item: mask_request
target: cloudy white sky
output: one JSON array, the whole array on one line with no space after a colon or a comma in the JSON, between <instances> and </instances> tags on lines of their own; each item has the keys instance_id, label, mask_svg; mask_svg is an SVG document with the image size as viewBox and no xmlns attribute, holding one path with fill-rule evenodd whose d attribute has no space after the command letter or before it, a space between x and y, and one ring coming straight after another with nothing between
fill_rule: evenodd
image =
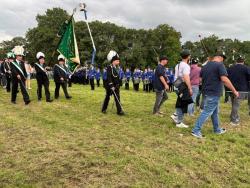
<instances>
[{"instance_id":1,"label":"cloudy white sky","mask_svg":"<svg viewBox=\"0 0 250 188\"><path fill-rule=\"evenodd\" d=\"M130 28L153 28L160 24L165 23L169 24L182 33L182 41L191 40L198 40L198 35L207 36L214 34L224 38L237 38L241 40L250 40L250 0L85 0L81 1L75 0L0 0L0 5L1 9L0 14L0 41L4 40L8 40L15 36L24 36L28 28L36 27L36 22L35 18L37 14L44 14L47 8L60 7L71 13L73 8L78 6L79 2L85 2L87 5L89 19L94 20L109 21ZM76 20L84 19L79 11L76 15Z\"/></svg>"}]
</instances>

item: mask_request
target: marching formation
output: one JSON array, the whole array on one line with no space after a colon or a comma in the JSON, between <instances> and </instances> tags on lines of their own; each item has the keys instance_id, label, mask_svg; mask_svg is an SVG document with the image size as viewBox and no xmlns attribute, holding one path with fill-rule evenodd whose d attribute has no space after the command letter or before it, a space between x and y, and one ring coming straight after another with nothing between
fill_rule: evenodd
<instances>
[{"instance_id":1,"label":"marching formation","mask_svg":"<svg viewBox=\"0 0 250 188\"><path fill-rule=\"evenodd\" d=\"M101 78L106 92L101 112L106 114L111 95L113 95L116 105L118 115L126 115L121 102L120 89L124 84L126 90L130 90L130 80L133 84L134 91L139 91L141 81L143 85L143 91L148 92L155 92L156 97L153 109L153 114L160 117L164 116L164 112L160 111L161 107L168 98L167 92L175 92L177 96L175 110L171 116L171 118L178 128L188 128L189 126L184 123L184 114L194 116L195 108L195 104L202 110L192 130L191 134L198 138L202 138L202 127L209 117L211 117L213 126L213 130L215 134L222 134L227 131L221 127L219 119L219 105L223 90L223 85L225 85L227 94L231 98L232 108L230 119L233 126L240 125L239 109L241 100L248 100L249 110L249 116L250 114L250 68L244 64L245 60L243 56L238 57L234 65L226 68L223 63L226 58L224 52L218 51L206 60L206 62L199 66L199 60L195 58L191 58L191 54L189 50L183 50L180 54L181 60L175 67L174 71L166 67L168 63L168 57L164 56L161 57L157 66L154 70L148 67L143 71L137 68L132 71L127 67L124 71L120 65L120 58L117 52L111 50L107 56L107 60L111 63L101 71L100 68L96 68L92 65L89 67L79 64L73 73L68 69L67 60L63 55L58 55L58 61L53 68L46 65L44 53L38 52L36 56L37 61L34 66L35 77L37 81L37 100L42 101L42 87L45 90L46 102L53 102L49 88L51 75L55 83L54 99L58 99L61 86L66 99L71 99L67 89L73 83L86 84L90 84L91 90L95 90L95 79L99 88ZM30 65L24 62L24 49L20 46L16 46L12 51L8 53L6 59L0 62L1 69L1 84L5 87L7 92L11 92L11 102L16 105L16 98L20 88L25 105L27 105L31 102L27 89L31 89L28 81L32 73Z\"/></svg>"}]
</instances>

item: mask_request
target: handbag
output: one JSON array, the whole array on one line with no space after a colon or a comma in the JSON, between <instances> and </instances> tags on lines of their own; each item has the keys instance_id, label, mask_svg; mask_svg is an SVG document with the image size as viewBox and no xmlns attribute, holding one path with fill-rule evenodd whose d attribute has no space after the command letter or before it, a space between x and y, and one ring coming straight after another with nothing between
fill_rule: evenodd
<instances>
[{"instance_id":1,"label":"handbag","mask_svg":"<svg viewBox=\"0 0 250 188\"><path fill-rule=\"evenodd\" d=\"M177 76L178 76L176 80L175 80L173 84L174 84L174 87L179 88L182 83L183 83L183 79L180 77L179 76L179 72L180 62L178 65L178 71Z\"/></svg>"}]
</instances>

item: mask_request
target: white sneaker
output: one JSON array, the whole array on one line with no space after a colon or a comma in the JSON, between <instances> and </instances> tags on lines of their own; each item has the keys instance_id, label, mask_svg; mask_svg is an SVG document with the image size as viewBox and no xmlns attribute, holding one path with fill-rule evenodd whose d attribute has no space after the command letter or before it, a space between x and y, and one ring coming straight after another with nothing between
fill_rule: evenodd
<instances>
[{"instance_id":1,"label":"white sneaker","mask_svg":"<svg viewBox=\"0 0 250 188\"><path fill-rule=\"evenodd\" d=\"M180 123L176 124L176 127L181 128L189 128L189 126L184 124L185 123Z\"/></svg>"},{"instance_id":2,"label":"white sneaker","mask_svg":"<svg viewBox=\"0 0 250 188\"><path fill-rule=\"evenodd\" d=\"M178 123L178 119L177 116L175 116L174 114L170 116L171 118L174 122L175 123L177 124Z\"/></svg>"}]
</instances>

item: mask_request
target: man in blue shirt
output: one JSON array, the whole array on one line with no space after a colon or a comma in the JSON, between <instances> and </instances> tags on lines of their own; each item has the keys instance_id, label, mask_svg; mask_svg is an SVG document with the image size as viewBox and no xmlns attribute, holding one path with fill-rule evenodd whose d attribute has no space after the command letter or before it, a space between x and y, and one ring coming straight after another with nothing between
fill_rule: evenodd
<instances>
[{"instance_id":1,"label":"man in blue shirt","mask_svg":"<svg viewBox=\"0 0 250 188\"><path fill-rule=\"evenodd\" d=\"M88 73L90 85L91 85L91 90L94 90L95 88L94 81L96 72L94 67L95 66L91 65Z\"/></svg>"},{"instance_id":2,"label":"man in blue shirt","mask_svg":"<svg viewBox=\"0 0 250 188\"><path fill-rule=\"evenodd\" d=\"M207 119L211 116L212 121L213 125L214 133L218 134L222 134L226 132L226 130L222 128L220 128L220 124L218 115L219 111L219 105L220 97L222 93L223 84L229 88L233 93L236 97L239 97L239 94L234 87L228 78L226 69L223 63L226 57L223 52L217 52L213 58L213 60L209 62L205 65L201 71L202 85L202 93L204 97L204 108L202 112L197 120L195 124L195 126L192 131L192 135L198 138L202 138L203 137L201 131L203 125Z\"/></svg>"},{"instance_id":3,"label":"man in blue shirt","mask_svg":"<svg viewBox=\"0 0 250 188\"><path fill-rule=\"evenodd\" d=\"M97 83L97 87L100 87L100 83L101 73L99 67L96 71L95 78Z\"/></svg>"},{"instance_id":4,"label":"man in blue shirt","mask_svg":"<svg viewBox=\"0 0 250 188\"><path fill-rule=\"evenodd\" d=\"M141 73L140 69L135 69L133 76L133 80L134 88L135 91L139 91L139 87L141 75Z\"/></svg>"},{"instance_id":5,"label":"man in blue shirt","mask_svg":"<svg viewBox=\"0 0 250 188\"><path fill-rule=\"evenodd\" d=\"M167 83L166 73L166 69L165 66L166 66L168 62L168 58L166 57L161 57L160 60L160 62L157 67L155 73L155 77L154 86L156 94L156 99L155 104L153 110L153 114L155 115L162 116L163 113L159 111L161 106L168 98L166 91L167 90L169 90L169 87Z\"/></svg>"},{"instance_id":6,"label":"man in blue shirt","mask_svg":"<svg viewBox=\"0 0 250 188\"><path fill-rule=\"evenodd\" d=\"M250 79L250 68L245 65L244 64L245 59L241 56L239 56L235 65L231 66L228 70L228 75L230 80L236 89L240 93L240 97L238 98L232 95L231 94L232 109L230 117L231 121L231 125L235 126L238 125L239 125L240 119L238 112L239 110L240 104L240 100L248 99L249 111L249 115L250 113L250 85L249 87Z\"/></svg>"},{"instance_id":7,"label":"man in blue shirt","mask_svg":"<svg viewBox=\"0 0 250 188\"><path fill-rule=\"evenodd\" d=\"M103 87L106 88L107 80L107 69L105 68L104 67L102 76L103 82Z\"/></svg>"},{"instance_id":8,"label":"man in blue shirt","mask_svg":"<svg viewBox=\"0 0 250 188\"><path fill-rule=\"evenodd\" d=\"M129 69L127 68L125 72L125 79L126 77L125 88L127 90L129 90L129 82L131 77L131 73Z\"/></svg>"}]
</instances>

